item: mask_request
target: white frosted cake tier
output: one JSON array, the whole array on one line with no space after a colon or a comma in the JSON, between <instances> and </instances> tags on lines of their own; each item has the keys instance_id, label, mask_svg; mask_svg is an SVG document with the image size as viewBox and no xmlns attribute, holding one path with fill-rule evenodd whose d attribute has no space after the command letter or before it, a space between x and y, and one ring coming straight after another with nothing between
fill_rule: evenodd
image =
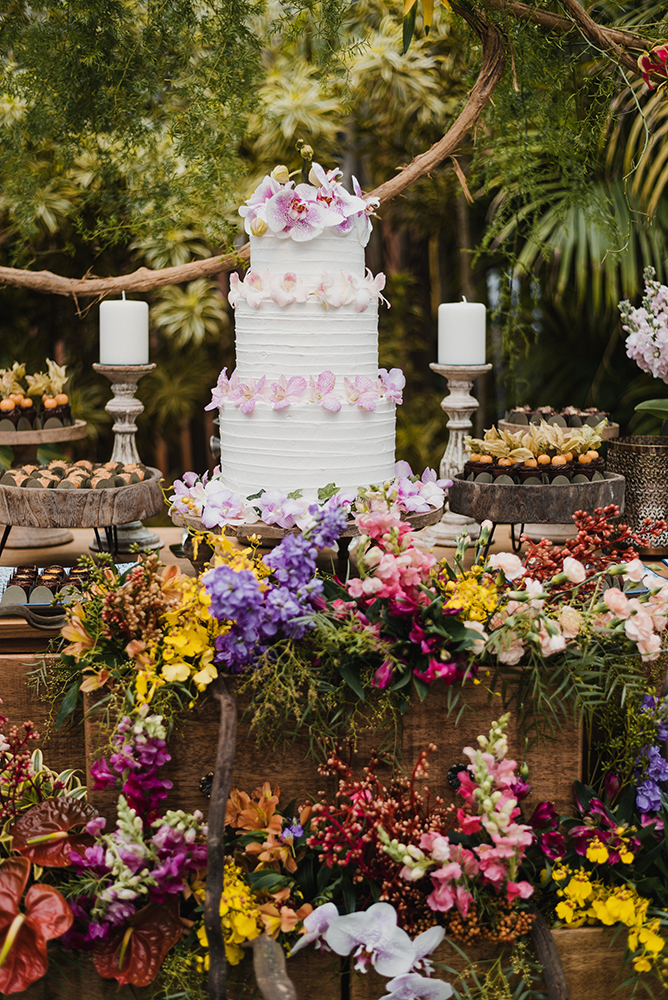
<instances>
[{"instance_id":1,"label":"white frosted cake tier","mask_svg":"<svg viewBox=\"0 0 668 1000\"><path fill-rule=\"evenodd\" d=\"M220 427L222 478L226 487L247 497L263 489L279 489L287 493L299 489L312 493L332 482L342 489L383 482L394 477L395 425L395 404L383 398L371 412L346 404L334 414L315 402L295 403L281 410L274 410L269 402L257 401L252 413L246 414L228 405L221 412Z\"/></svg>"},{"instance_id":2,"label":"white frosted cake tier","mask_svg":"<svg viewBox=\"0 0 668 1000\"><path fill-rule=\"evenodd\" d=\"M361 278L365 272L364 248L361 244L356 230L352 230L343 235L327 230L314 239L304 242L296 242L290 239L281 239L268 233L260 237L250 236L251 258L251 266L254 271L262 271L267 268L276 273L295 272L305 279L311 276L318 276L324 271L335 274L341 270Z\"/></svg>"},{"instance_id":3,"label":"white frosted cake tier","mask_svg":"<svg viewBox=\"0 0 668 1000\"><path fill-rule=\"evenodd\" d=\"M236 307L236 338L237 372L239 379L258 378L265 374L269 380L283 374L308 376L325 370L331 371L337 376L363 375L375 379L378 373L377 301L373 301L363 313L351 305L328 310L317 300L281 307L270 301L254 307L241 300Z\"/></svg>"}]
</instances>

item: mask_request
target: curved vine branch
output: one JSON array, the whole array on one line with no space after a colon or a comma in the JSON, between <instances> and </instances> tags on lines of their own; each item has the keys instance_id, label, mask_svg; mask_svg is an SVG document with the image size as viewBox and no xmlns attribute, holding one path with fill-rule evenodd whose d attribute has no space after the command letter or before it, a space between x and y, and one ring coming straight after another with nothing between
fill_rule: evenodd
<instances>
[{"instance_id":1,"label":"curved vine branch","mask_svg":"<svg viewBox=\"0 0 668 1000\"><path fill-rule=\"evenodd\" d=\"M503 75L505 64L503 39L496 27L470 8L461 8L453 1L451 8L466 20L481 39L483 47L482 64L478 78L461 112L445 135L428 150L418 155L394 177L374 189L370 194L380 199L381 204L395 197L417 180L427 175L455 152L478 120ZM101 298L123 292L147 292L162 286L178 284L232 270L249 262L250 249L248 243L237 252L172 267L154 270L142 267L130 274L106 278L68 279L49 271L32 271L0 266L0 285L10 285L44 293L71 297L76 301L80 298ZM649 49L653 44L650 40L596 23L577 0L561 0L568 16L557 15L515 0L482 0L489 8L507 11L519 19L530 21L548 29L566 32L578 30L601 50L611 52L620 65L633 72L637 72L637 62L623 48Z\"/></svg>"},{"instance_id":2,"label":"curved vine branch","mask_svg":"<svg viewBox=\"0 0 668 1000\"><path fill-rule=\"evenodd\" d=\"M128 275L106 278L69 279L47 271L32 271L0 267L0 283L74 298L101 298L110 294L125 292L146 292L161 286L177 284L231 270L249 261L250 250L248 243L236 253L191 262L183 265L156 270L143 267ZM477 80L462 111L446 134L427 151L417 156L396 176L370 192L383 203L395 197L418 179L427 175L456 150L480 116L502 76L505 63L502 40L498 31L484 20L460 9L453 2L452 7L467 20L481 38L483 45L482 66Z\"/></svg>"}]
</instances>

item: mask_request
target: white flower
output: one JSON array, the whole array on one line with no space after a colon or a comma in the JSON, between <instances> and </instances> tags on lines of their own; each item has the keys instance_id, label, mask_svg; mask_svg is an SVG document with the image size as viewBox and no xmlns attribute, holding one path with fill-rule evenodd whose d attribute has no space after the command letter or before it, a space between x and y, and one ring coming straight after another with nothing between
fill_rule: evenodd
<instances>
[{"instance_id":1,"label":"white flower","mask_svg":"<svg viewBox=\"0 0 668 1000\"><path fill-rule=\"evenodd\" d=\"M365 971L370 962L378 973L387 977L400 976L409 972L416 959L415 947L406 932L398 927L396 910L388 903L375 903L365 911L349 914L333 920L325 934L326 942L338 955L346 956L354 951L355 967L358 971Z\"/></svg>"},{"instance_id":2,"label":"white flower","mask_svg":"<svg viewBox=\"0 0 668 1000\"><path fill-rule=\"evenodd\" d=\"M577 559L570 557L565 557L563 565L563 571L569 581L576 584L580 584L585 580L586 572L584 565Z\"/></svg>"},{"instance_id":3,"label":"white flower","mask_svg":"<svg viewBox=\"0 0 668 1000\"><path fill-rule=\"evenodd\" d=\"M451 985L442 981L427 979L417 973L411 973L394 978L386 984L388 992L381 1000L445 1000L452 996L453 991Z\"/></svg>"},{"instance_id":4,"label":"white flower","mask_svg":"<svg viewBox=\"0 0 668 1000\"><path fill-rule=\"evenodd\" d=\"M519 557L511 553L505 552L493 554L489 559L489 566L494 569L498 569L502 571L507 580L514 580L524 575L525 569Z\"/></svg>"}]
</instances>

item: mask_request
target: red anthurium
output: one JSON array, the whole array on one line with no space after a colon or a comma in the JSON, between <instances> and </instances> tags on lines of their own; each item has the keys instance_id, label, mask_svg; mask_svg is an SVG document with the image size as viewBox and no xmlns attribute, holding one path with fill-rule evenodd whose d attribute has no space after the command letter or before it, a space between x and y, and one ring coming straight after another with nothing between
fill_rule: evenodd
<instances>
[{"instance_id":1,"label":"red anthurium","mask_svg":"<svg viewBox=\"0 0 668 1000\"><path fill-rule=\"evenodd\" d=\"M9 832L13 839L12 845L15 850L38 865L48 867L63 867L71 865L70 850L73 849L80 853L87 847L94 845L94 838L86 832L72 834L68 832L74 827L83 826L99 815L92 805L73 798L61 797L46 800L32 807L10 828Z\"/></svg>"},{"instance_id":2,"label":"red anthurium","mask_svg":"<svg viewBox=\"0 0 668 1000\"><path fill-rule=\"evenodd\" d=\"M18 907L29 877L31 865L26 857L11 857L0 864L0 993L6 995L23 991L43 976L48 969L47 950L47 941L59 937L69 929L73 921L72 911L60 893L55 888L37 883L30 887L25 897L23 912Z\"/></svg>"},{"instance_id":3,"label":"red anthurium","mask_svg":"<svg viewBox=\"0 0 668 1000\"><path fill-rule=\"evenodd\" d=\"M164 903L151 902L111 934L109 938L97 945L94 951L94 962L97 972L104 978L114 978L121 986L131 984L140 987L149 985L156 976L168 951L175 945L181 936L182 926L179 916L179 906L176 898Z\"/></svg>"}]
</instances>

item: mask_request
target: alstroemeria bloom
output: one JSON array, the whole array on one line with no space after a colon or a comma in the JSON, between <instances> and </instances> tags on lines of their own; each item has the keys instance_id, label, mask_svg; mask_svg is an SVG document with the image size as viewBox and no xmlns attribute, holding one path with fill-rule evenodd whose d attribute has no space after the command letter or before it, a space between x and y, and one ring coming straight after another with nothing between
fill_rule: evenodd
<instances>
[{"instance_id":1,"label":"alstroemeria bloom","mask_svg":"<svg viewBox=\"0 0 668 1000\"><path fill-rule=\"evenodd\" d=\"M278 381L271 384L270 390L271 394L270 398L275 410L282 409L293 403L299 402L307 388L307 383L305 378L301 376L292 376L289 380L282 374Z\"/></svg>"},{"instance_id":2,"label":"alstroemeria bloom","mask_svg":"<svg viewBox=\"0 0 668 1000\"><path fill-rule=\"evenodd\" d=\"M311 393L310 402L320 402L323 407L331 412L339 412L341 408L341 399L334 394L336 379L332 371L326 371L319 374L316 381L311 375L309 379Z\"/></svg>"},{"instance_id":3,"label":"alstroemeria bloom","mask_svg":"<svg viewBox=\"0 0 668 1000\"><path fill-rule=\"evenodd\" d=\"M70 908L58 890L53 887L39 883L33 884L25 896L24 911L20 910L20 903L28 881L31 867L30 861L24 857L11 857L0 863L0 993L7 995L23 991L46 974L48 968L47 941L61 937L71 927L74 918Z\"/></svg>"},{"instance_id":4,"label":"alstroemeria bloom","mask_svg":"<svg viewBox=\"0 0 668 1000\"><path fill-rule=\"evenodd\" d=\"M387 398L393 401L398 405L402 403L403 396L402 391L405 386L406 382L405 378L401 369L394 368L389 371L381 367L378 374L382 385L382 395Z\"/></svg>"},{"instance_id":5,"label":"alstroemeria bloom","mask_svg":"<svg viewBox=\"0 0 668 1000\"><path fill-rule=\"evenodd\" d=\"M396 910L388 903L379 902L371 905L366 911L351 913L333 920L325 934L325 941L335 953L344 956L354 953L356 971L365 971L369 962L378 973L387 977L398 976L409 972L416 959L415 948L407 933L398 927Z\"/></svg>"}]
</instances>

